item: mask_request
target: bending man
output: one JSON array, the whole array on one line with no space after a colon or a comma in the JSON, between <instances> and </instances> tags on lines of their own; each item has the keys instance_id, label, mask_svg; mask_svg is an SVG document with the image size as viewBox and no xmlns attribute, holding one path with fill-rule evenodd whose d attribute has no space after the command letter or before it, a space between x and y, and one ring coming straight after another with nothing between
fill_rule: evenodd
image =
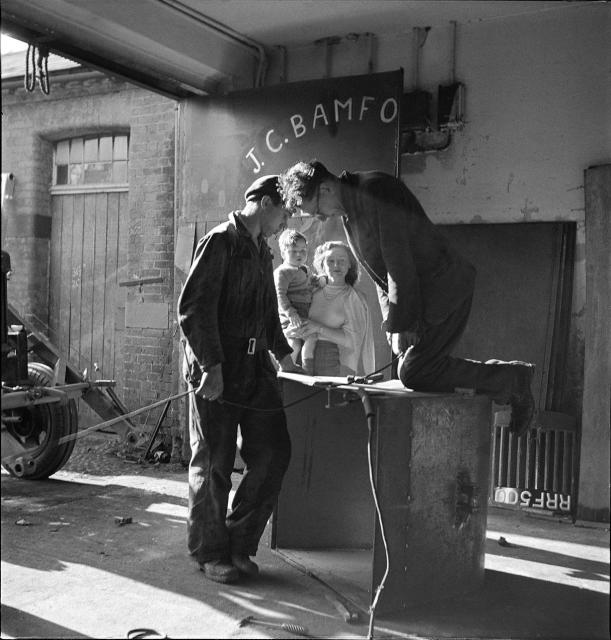
<instances>
[{"instance_id":1,"label":"bending man","mask_svg":"<svg viewBox=\"0 0 611 640\"><path fill-rule=\"evenodd\" d=\"M398 375L406 387L422 391L452 392L458 387L472 388L491 397L495 402L512 405L511 430L519 435L528 431L534 412L534 400L530 389L535 365L516 361L508 362L493 360L481 362L450 357L450 352L464 331L471 308L475 276L475 268L454 250L429 219L417 199L399 179L378 171L332 174L321 162L299 162L279 177L286 208L299 209L323 221L333 216L341 216L350 245L361 264L376 284L383 317L383 325L394 353L399 355Z\"/></svg>"}]
</instances>

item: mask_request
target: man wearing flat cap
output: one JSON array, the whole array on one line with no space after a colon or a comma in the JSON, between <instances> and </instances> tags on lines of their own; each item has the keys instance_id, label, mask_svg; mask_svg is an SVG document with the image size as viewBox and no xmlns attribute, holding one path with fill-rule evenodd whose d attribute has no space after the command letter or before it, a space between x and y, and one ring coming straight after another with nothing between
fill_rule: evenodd
<instances>
[{"instance_id":1,"label":"man wearing flat cap","mask_svg":"<svg viewBox=\"0 0 611 640\"><path fill-rule=\"evenodd\" d=\"M246 191L244 209L229 214L228 221L213 228L198 243L192 265L178 302L178 318L183 336L185 377L194 390L191 398L188 537L188 548L207 578L219 582L234 582L241 576L256 577L259 567L249 558L256 554L259 541L277 498L290 457L290 442L275 369L269 354L271 350L283 371L301 371L292 361L291 350L283 334L278 316L271 253L265 239L285 228L289 213L284 207L278 188L278 176L268 175L257 179ZM242 435L241 456L245 463L245 470L232 502L230 515L227 510L235 453L238 424Z\"/></svg>"}]
</instances>

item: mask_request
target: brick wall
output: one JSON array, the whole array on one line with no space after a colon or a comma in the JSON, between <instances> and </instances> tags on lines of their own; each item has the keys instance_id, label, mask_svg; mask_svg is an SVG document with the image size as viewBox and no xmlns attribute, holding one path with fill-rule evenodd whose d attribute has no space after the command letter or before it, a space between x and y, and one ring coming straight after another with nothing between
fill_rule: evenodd
<instances>
[{"instance_id":1,"label":"brick wall","mask_svg":"<svg viewBox=\"0 0 611 640\"><path fill-rule=\"evenodd\" d=\"M163 278L161 283L128 288L126 305L135 321L125 323L125 394L142 406L176 393L176 368L174 355L175 315L173 311L174 267L174 203L175 103L148 92L139 92L132 102L130 140L130 211L128 257L128 278ZM144 309L155 317L142 317L138 310L139 305L148 305ZM175 415L172 405L170 419Z\"/></svg>"},{"instance_id":2,"label":"brick wall","mask_svg":"<svg viewBox=\"0 0 611 640\"><path fill-rule=\"evenodd\" d=\"M118 289L135 326L124 325L121 371L117 372L117 391L130 411L176 392L177 382L176 369L173 277L174 247L174 154L175 101L98 73L84 72L51 79L51 92L47 97L38 90L30 94L19 85L2 82L2 172L12 172L16 178L15 198L6 202L2 212L2 248L10 252L13 272L9 287L9 299L25 314L34 313L44 324L49 322L49 268L51 225L51 186L54 142L61 139L112 131L130 131L129 216L125 280L161 276L163 283ZM143 302L155 311L151 320L138 311ZM143 415L140 420L154 426L158 413L154 410L150 416ZM165 424L175 421L173 407Z\"/></svg>"}]
</instances>

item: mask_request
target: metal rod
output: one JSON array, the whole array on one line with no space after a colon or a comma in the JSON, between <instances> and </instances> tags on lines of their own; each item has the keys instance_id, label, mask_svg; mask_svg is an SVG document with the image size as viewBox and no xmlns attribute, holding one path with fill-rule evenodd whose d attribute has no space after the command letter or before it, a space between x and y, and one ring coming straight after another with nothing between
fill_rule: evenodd
<instances>
[{"instance_id":1,"label":"metal rod","mask_svg":"<svg viewBox=\"0 0 611 640\"><path fill-rule=\"evenodd\" d=\"M569 443L569 439L572 435L565 431L563 434L563 468L562 489L562 493L566 495L570 492L570 452L572 448Z\"/></svg>"},{"instance_id":2,"label":"metal rod","mask_svg":"<svg viewBox=\"0 0 611 640\"><path fill-rule=\"evenodd\" d=\"M147 447L143 455L143 460L146 460L149 454L154 441L158 433L162 423L166 416L170 406L171 402L167 401L158 419L154 429L151 434Z\"/></svg>"},{"instance_id":3,"label":"metal rod","mask_svg":"<svg viewBox=\"0 0 611 640\"><path fill-rule=\"evenodd\" d=\"M457 37L457 21L451 21L453 31L452 38L452 61L451 80L451 84L455 84L456 80L456 59Z\"/></svg>"},{"instance_id":4,"label":"metal rod","mask_svg":"<svg viewBox=\"0 0 611 640\"><path fill-rule=\"evenodd\" d=\"M500 432L500 428L496 426L496 422L493 418L492 441L492 451L491 455L492 461L492 472L490 478L491 485L490 488L490 494L494 496L494 480L496 476L498 469L497 442L498 437Z\"/></svg>"},{"instance_id":5,"label":"metal rod","mask_svg":"<svg viewBox=\"0 0 611 640\"><path fill-rule=\"evenodd\" d=\"M413 88L417 90L419 83L419 72L420 50L419 42L420 38L420 27L413 27L414 49L414 57L413 80Z\"/></svg>"},{"instance_id":6,"label":"metal rod","mask_svg":"<svg viewBox=\"0 0 611 640\"><path fill-rule=\"evenodd\" d=\"M534 455L535 459L535 466L534 489L540 489L540 461L541 439L542 436L540 431L537 432L535 447L535 451Z\"/></svg>"},{"instance_id":7,"label":"metal rod","mask_svg":"<svg viewBox=\"0 0 611 640\"><path fill-rule=\"evenodd\" d=\"M531 487L531 481L532 475L531 471L532 465L532 455L531 438L527 436L526 441L526 449L525 472L525 488L528 489Z\"/></svg>"},{"instance_id":8,"label":"metal rod","mask_svg":"<svg viewBox=\"0 0 611 640\"><path fill-rule=\"evenodd\" d=\"M194 388L189 388L189 389L154 403L131 412L106 421L74 434L68 435L63 437L58 440L58 445L84 436L91 432L93 432L132 417L138 415L163 404L171 402L187 395L193 392Z\"/></svg>"},{"instance_id":9,"label":"metal rod","mask_svg":"<svg viewBox=\"0 0 611 640\"><path fill-rule=\"evenodd\" d=\"M516 465L516 479L515 484L518 489L521 485L523 488L524 483L520 484L522 470L523 456L523 446L522 448L523 441L523 437L518 437L517 440Z\"/></svg>"},{"instance_id":10,"label":"metal rod","mask_svg":"<svg viewBox=\"0 0 611 640\"><path fill-rule=\"evenodd\" d=\"M502 426L501 430L499 450L499 458L498 481L498 486L505 486L504 481L504 470L505 442L505 433L506 429Z\"/></svg>"},{"instance_id":11,"label":"metal rod","mask_svg":"<svg viewBox=\"0 0 611 640\"><path fill-rule=\"evenodd\" d=\"M550 439L551 432L547 431L545 434L545 444L544 473L544 485L543 490L550 490L550 476L551 442L551 437Z\"/></svg>"},{"instance_id":12,"label":"metal rod","mask_svg":"<svg viewBox=\"0 0 611 640\"><path fill-rule=\"evenodd\" d=\"M4 393L2 397L2 410L11 410L36 405L60 402L69 398L80 396L86 390L90 388L91 383L87 382L64 385L57 387L35 387L40 390L41 396L35 397L36 392L29 390L16 391Z\"/></svg>"},{"instance_id":13,"label":"metal rod","mask_svg":"<svg viewBox=\"0 0 611 640\"><path fill-rule=\"evenodd\" d=\"M560 437L561 431L554 431L554 451L553 474L553 482L552 491L557 492L560 490Z\"/></svg>"}]
</instances>

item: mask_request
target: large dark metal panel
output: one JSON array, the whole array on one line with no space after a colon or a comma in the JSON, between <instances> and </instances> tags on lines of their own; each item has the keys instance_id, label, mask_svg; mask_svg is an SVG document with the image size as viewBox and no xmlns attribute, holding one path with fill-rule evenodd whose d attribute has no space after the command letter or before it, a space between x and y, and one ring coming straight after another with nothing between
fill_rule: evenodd
<instances>
[{"instance_id":1,"label":"large dark metal panel","mask_svg":"<svg viewBox=\"0 0 611 640\"><path fill-rule=\"evenodd\" d=\"M560 223L517 223L513 224L488 224L446 225L438 227L452 242L456 249L476 267L477 273L472 311L465 331L453 352L455 356L484 360L495 358L506 360L518 359L535 363L537 367L533 388L538 407L542 409L560 409L547 405L548 381L554 383L551 369L554 359L554 334L560 272L560 258L564 225ZM566 340L556 348L566 351Z\"/></svg>"},{"instance_id":2,"label":"large dark metal panel","mask_svg":"<svg viewBox=\"0 0 611 640\"><path fill-rule=\"evenodd\" d=\"M367 472L367 427L361 403L357 401L344 406L334 406L344 401L340 391L331 392L331 403L335 408L326 408L329 398L324 390L317 395L286 410L292 446L292 457L279 499L275 523L282 523L275 528L275 543L277 547L294 548L372 548L375 516ZM283 386L285 406L312 393L311 388L284 379Z\"/></svg>"},{"instance_id":3,"label":"large dark metal panel","mask_svg":"<svg viewBox=\"0 0 611 640\"><path fill-rule=\"evenodd\" d=\"M182 106L179 131L179 173L180 225L195 222L199 238L214 224L226 219L228 212L244 206L244 190L259 176L284 171L297 161L317 158L333 172L377 169L396 176L398 167L399 104L403 88L402 70L384 73L291 83L229 94L225 97L187 99ZM308 237L310 265L316 247L325 240L346 239L340 219L323 223L311 217L288 222ZM374 327L380 327L382 319L375 288L369 277L364 275L358 285L368 299ZM390 359L390 351L383 331L375 331L376 367L384 366ZM276 239L270 238L269 243L276 257L275 265L281 261Z\"/></svg>"}]
</instances>

